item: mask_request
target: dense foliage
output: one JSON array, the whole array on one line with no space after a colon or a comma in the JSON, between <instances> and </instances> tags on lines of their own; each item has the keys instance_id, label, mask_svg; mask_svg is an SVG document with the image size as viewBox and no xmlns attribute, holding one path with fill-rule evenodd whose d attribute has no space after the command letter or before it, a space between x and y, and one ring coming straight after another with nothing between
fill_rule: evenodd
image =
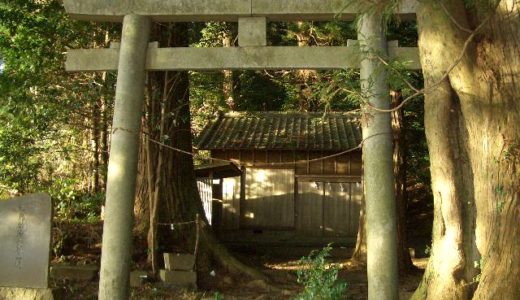
<instances>
[{"instance_id":1,"label":"dense foliage","mask_svg":"<svg viewBox=\"0 0 520 300\"><path fill-rule=\"evenodd\" d=\"M94 149L95 138L99 141L103 125L92 121L102 115L109 119L113 92L114 76L110 74L68 74L63 70L66 48L103 46L117 28L69 21L59 1L23 1L5 1L0 4L0 51L3 62L3 69L0 75L0 177L0 197L47 190L57 201L57 214L68 218L73 217L74 209L71 205L76 205L79 211L86 205L79 200L86 194L96 199L93 180L93 174L103 170L94 170L93 162L95 157L101 155L102 148Z\"/></svg>"}]
</instances>

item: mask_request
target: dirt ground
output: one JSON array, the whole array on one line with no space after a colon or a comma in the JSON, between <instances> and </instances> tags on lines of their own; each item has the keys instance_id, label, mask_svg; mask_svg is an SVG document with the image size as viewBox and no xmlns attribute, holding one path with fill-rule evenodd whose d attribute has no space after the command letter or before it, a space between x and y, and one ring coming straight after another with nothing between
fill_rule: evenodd
<instances>
[{"instance_id":1,"label":"dirt ground","mask_svg":"<svg viewBox=\"0 0 520 300\"><path fill-rule=\"evenodd\" d=\"M238 253L240 259L248 262L264 272L272 281L269 285L261 281L252 281L241 278L234 278L228 274L218 271L214 271L207 274L199 274L198 290L187 290L162 287L160 282L147 282L140 288L131 289L131 299L249 299L253 300L270 299L294 299L297 294L301 292L302 286L297 283L296 272L299 268L298 263L300 256L290 255L265 254L261 255L257 253ZM329 262L340 266L339 279L347 283L347 292L344 299L367 299L367 281L365 268L353 264L343 255L333 255ZM54 289L55 299L97 299L98 277L97 279L87 282L73 281L67 280L51 281ZM400 299L409 299L415 289L419 283L426 264L427 258L414 259L417 270L407 275L400 277Z\"/></svg>"}]
</instances>

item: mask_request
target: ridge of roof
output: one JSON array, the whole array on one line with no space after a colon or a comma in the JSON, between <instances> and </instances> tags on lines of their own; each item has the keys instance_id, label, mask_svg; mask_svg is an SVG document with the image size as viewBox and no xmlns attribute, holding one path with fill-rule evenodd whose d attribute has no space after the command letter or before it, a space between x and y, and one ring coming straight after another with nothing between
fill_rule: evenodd
<instances>
[{"instance_id":1,"label":"ridge of roof","mask_svg":"<svg viewBox=\"0 0 520 300\"><path fill-rule=\"evenodd\" d=\"M290 111L228 111L230 112L220 113L219 117L236 117L259 116L263 115L288 116L294 115L309 116L326 116L330 115L349 116L359 116L359 112L350 112L352 111L344 112L337 111L317 112L312 112Z\"/></svg>"}]
</instances>

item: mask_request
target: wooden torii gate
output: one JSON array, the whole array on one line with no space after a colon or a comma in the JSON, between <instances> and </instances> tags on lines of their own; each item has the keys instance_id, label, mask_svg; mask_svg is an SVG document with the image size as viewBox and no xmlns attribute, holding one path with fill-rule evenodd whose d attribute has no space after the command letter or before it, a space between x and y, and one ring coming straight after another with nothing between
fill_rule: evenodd
<instances>
[{"instance_id":1,"label":"wooden torii gate","mask_svg":"<svg viewBox=\"0 0 520 300\"><path fill-rule=\"evenodd\" d=\"M364 105L364 111L373 115L363 126L364 175L366 202L369 299L398 299L398 288L395 201L393 181L392 175L392 135L390 115L370 108L388 109L390 104L386 73L379 58L374 53L393 59L409 61L409 69L420 69L417 48L401 48L394 44L387 44L382 28L382 16L380 12L367 12L362 15L358 37L359 43L353 41L344 47L266 47L266 21L342 20L351 22L362 11L361 6L347 5L348 0L63 0L67 13L74 19L107 22L123 22L122 37L120 48L68 50L66 68L70 72L118 70L118 73L107 185L105 218L103 236L99 299L127 299L129 290L130 251L132 243L133 208L138 152L138 135L143 102L146 71L173 70L212 70L235 69L263 70L268 69L333 69L360 68L362 91L370 105ZM238 47L226 48L160 48L155 44L148 44L151 21L163 22L224 21L239 23ZM403 0L396 12L403 19L415 18L415 0Z\"/></svg>"}]
</instances>

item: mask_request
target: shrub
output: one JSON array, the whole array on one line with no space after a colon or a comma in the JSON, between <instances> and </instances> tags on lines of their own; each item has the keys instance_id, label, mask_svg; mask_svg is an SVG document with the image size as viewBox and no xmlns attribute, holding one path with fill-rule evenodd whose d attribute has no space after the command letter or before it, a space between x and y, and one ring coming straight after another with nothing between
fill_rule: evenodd
<instances>
[{"instance_id":1,"label":"shrub","mask_svg":"<svg viewBox=\"0 0 520 300\"><path fill-rule=\"evenodd\" d=\"M326 247L319 251L313 250L308 257L303 257L299 262L300 269L297 272L297 281L304 285L304 291L295 298L298 300L315 300L313 299L330 300L339 299L343 298L347 287L346 282L338 282L337 278L338 274L339 266L327 264L327 258L330 257L331 246L329 243Z\"/></svg>"}]
</instances>

